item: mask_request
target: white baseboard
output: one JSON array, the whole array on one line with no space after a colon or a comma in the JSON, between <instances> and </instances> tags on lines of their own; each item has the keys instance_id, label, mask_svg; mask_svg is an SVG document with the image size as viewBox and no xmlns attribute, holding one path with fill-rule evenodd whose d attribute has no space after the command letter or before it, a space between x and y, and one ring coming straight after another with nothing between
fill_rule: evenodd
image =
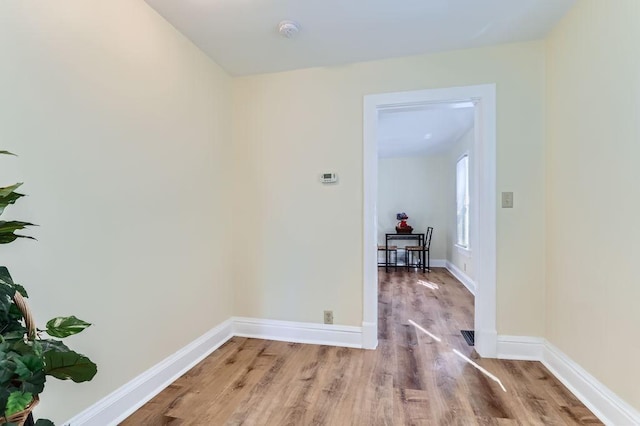
<instances>
[{"instance_id":1,"label":"white baseboard","mask_svg":"<svg viewBox=\"0 0 640 426\"><path fill-rule=\"evenodd\" d=\"M130 415L233 336L239 336L293 342L373 349L377 344L377 337L371 335L374 328L372 324L363 323L363 327L331 325L234 317L224 322L112 393L65 423L66 426L92 426L115 425ZM640 413L620 398L557 348L542 338L519 336L497 336L497 357L503 359L540 361L583 403L601 420L608 425L640 425Z\"/></svg>"},{"instance_id":2,"label":"white baseboard","mask_svg":"<svg viewBox=\"0 0 640 426\"><path fill-rule=\"evenodd\" d=\"M476 352L482 356L488 358L495 358L497 353L497 334L496 330L475 328L475 348ZM477 328L477 322L476 325Z\"/></svg>"},{"instance_id":3,"label":"white baseboard","mask_svg":"<svg viewBox=\"0 0 640 426\"><path fill-rule=\"evenodd\" d=\"M377 324L369 322L363 322L362 329L362 349L376 349L378 344L377 331Z\"/></svg>"},{"instance_id":4,"label":"white baseboard","mask_svg":"<svg viewBox=\"0 0 640 426\"><path fill-rule=\"evenodd\" d=\"M522 336L512 336L500 335L497 340L497 358L500 359L515 360L538 361L543 361L544 346L545 340L541 338Z\"/></svg>"},{"instance_id":5,"label":"white baseboard","mask_svg":"<svg viewBox=\"0 0 640 426\"><path fill-rule=\"evenodd\" d=\"M313 344L373 349L378 345L374 324L363 323L363 327L346 326L246 318L232 317L175 353L143 373L63 424L67 426L93 426L116 425L134 412L227 341L234 336Z\"/></svg>"},{"instance_id":6,"label":"white baseboard","mask_svg":"<svg viewBox=\"0 0 640 426\"><path fill-rule=\"evenodd\" d=\"M557 348L548 342L545 343L543 364L581 401L602 421L607 425L640 425L640 413L628 404Z\"/></svg>"},{"instance_id":7,"label":"white baseboard","mask_svg":"<svg viewBox=\"0 0 640 426\"><path fill-rule=\"evenodd\" d=\"M640 425L640 413L624 401L560 350L544 339L535 337L515 336L498 336L498 358L505 359L539 361L588 408L605 424L614 426L631 425Z\"/></svg>"},{"instance_id":8,"label":"white baseboard","mask_svg":"<svg viewBox=\"0 0 640 426\"><path fill-rule=\"evenodd\" d=\"M448 271L457 279L475 296L476 292L476 286L474 281L467 275L451 262L447 261L445 266Z\"/></svg>"},{"instance_id":9,"label":"white baseboard","mask_svg":"<svg viewBox=\"0 0 640 426\"><path fill-rule=\"evenodd\" d=\"M229 319L154 366L63 424L67 426L93 426L116 425L134 412L232 337L232 320Z\"/></svg>"},{"instance_id":10,"label":"white baseboard","mask_svg":"<svg viewBox=\"0 0 640 426\"><path fill-rule=\"evenodd\" d=\"M284 321L237 317L233 317L233 334L237 336L291 342L359 348L363 348L363 329L360 327Z\"/></svg>"},{"instance_id":11,"label":"white baseboard","mask_svg":"<svg viewBox=\"0 0 640 426\"><path fill-rule=\"evenodd\" d=\"M432 267L438 267L445 268L446 266L447 261L443 259L431 259L429 263L429 266Z\"/></svg>"}]
</instances>

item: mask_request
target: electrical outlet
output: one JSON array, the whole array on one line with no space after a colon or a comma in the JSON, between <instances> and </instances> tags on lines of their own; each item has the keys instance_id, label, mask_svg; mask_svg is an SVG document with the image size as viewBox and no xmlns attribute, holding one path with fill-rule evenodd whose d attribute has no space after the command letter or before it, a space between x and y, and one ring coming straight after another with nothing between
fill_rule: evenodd
<instances>
[{"instance_id":1,"label":"electrical outlet","mask_svg":"<svg viewBox=\"0 0 640 426\"><path fill-rule=\"evenodd\" d=\"M464 272L466 272L467 268L467 266L465 262L463 265Z\"/></svg>"},{"instance_id":2,"label":"electrical outlet","mask_svg":"<svg viewBox=\"0 0 640 426\"><path fill-rule=\"evenodd\" d=\"M327 324L333 324L333 311L329 310L325 310L324 313L324 323Z\"/></svg>"}]
</instances>

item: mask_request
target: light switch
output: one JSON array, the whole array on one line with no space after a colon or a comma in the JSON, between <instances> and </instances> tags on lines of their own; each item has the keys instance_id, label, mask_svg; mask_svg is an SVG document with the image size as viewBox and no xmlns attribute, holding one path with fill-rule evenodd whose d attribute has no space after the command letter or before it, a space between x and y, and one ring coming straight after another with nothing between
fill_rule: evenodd
<instances>
[{"instance_id":1,"label":"light switch","mask_svg":"<svg viewBox=\"0 0 640 426\"><path fill-rule=\"evenodd\" d=\"M513 192L502 192L502 208L513 208L513 202L514 204L513 196Z\"/></svg>"}]
</instances>

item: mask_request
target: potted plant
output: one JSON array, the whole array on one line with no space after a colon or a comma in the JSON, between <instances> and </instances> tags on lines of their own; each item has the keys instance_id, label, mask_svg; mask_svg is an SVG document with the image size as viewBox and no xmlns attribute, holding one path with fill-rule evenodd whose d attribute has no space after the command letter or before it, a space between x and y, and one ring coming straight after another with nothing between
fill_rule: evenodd
<instances>
[{"instance_id":1,"label":"potted plant","mask_svg":"<svg viewBox=\"0 0 640 426\"><path fill-rule=\"evenodd\" d=\"M91 380L97 372L96 364L87 357L68 348L60 339L76 334L91 325L73 316L55 318L47 322L46 329L41 330L37 328L25 300L28 296L24 287L14 282L6 266L0 266L0 424L33 424L31 412L38 403L40 394L44 388L47 376L52 376L58 379L82 382ZM8 244L19 238L34 238L15 233L34 224L26 222L0 220L0 244ZM22 185L18 183L7 187L0 187L0 216L6 208L25 195L15 191ZM41 419L34 424L40 426L52 425L52 421ZM6 151L0 151L0 154L13 155Z\"/></svg>"}]
</instances>

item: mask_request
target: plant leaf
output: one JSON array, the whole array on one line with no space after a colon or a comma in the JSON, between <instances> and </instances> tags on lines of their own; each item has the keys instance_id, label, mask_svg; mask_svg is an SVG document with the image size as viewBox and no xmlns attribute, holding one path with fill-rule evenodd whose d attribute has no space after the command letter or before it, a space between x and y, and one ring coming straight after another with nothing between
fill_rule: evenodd
<instances>
[{"instance_id":1,"label":"plant leaf","mask_svg":"<svg viewBox=\"0 0 640 426\"><path fill-rule=\"evenodd\" d=\"M33 224L28 222L14 221L0 221L0 244L4 244L9 243L13 241L18 238L22 238L35 239L35 238L28 236L14 234L14 231L24 229L29 226L36 226Z\"/></svg>"},{"instance_id":2,"label":"plant leaf","mask_svg":"<svg viewBox=\"0 0 640 426\"><path fill-rule=\"evenodd\" d=\"M51 350L44 353L45 365L45 373L62 380L66 380L70 379L77 383L91 380L97 372L97 366L88 358L73 351L65 352L62 353Z\"/></svg>"},{"instance_id":3,"label":"plant leaf","mask_svg":"<svg viewBox=\"0 0 640 426\"><path fill-rule=\"evenodd\" d=\"M10 274L7 268L1 265L0 270L0 283L7 284L12 286L14 283Z\"/></svg>"},{"instance_id":4,"label":"plant leaf","mask_svg":"<svg viewBox=\"0 0 640 426\"><path fill-rule=\"evenodd\" d=\"M19 187L24 183L20 182L6 187L0 187L0 197L6 197L12 193Z\"/></svg>"},{"instance_id":5,"label":"plant leaf","mask_svg":"<svg viewBox=\"0 0 640 426\"><path fill-rule=\"evenodd\" d=\"M25 409L33 399L32 394L28 392L14 391L9 396L7 401L6 408L5 412L7 417L14 414L19 412Z\"/></svg>"},{"instance_id":6,"label":"plant leaf","mask_svg":"<svg viewBox=\"0 0 640 426\"><path fill-rule=\"evenodd\" d=\"M12 391L16 390L13 386L10 390L8 385L4 387L0 387L0 415L5 412L7 399Z\"/></svg>"},{"instance_id":7,"label":"plant leaf","mask_svg":"<svg viewBox=\"0 0 640 426\"><path fill-rule=\"evenodd\" d=\"M8 205L13 204L20 198L26 196L23 194L15 192L13 192L5 196L0 196L0 216L4 211L5 209Z\"/></svg>"},{"instance_id":8,"label":"plant leaf","mask_svg":"<svg viewBox=\"0 0 640 426\"><path fill-rule=\"evenodd\" d=\"M9 341L8 343L11 344L11 350L21 355L32 355L41 356L42 352L41 347L37 341L24 340L24 334L26 334L26 330L23 330L21 338L13 343Z\"/></svg>"},{"instance_id":9,"label":"plant leaf","mask_svg":"<svg viewBox=\"0 0 640 426\"><path fill-rule=\"evenodd\" d=\"M47 322L47 333L53 337L62 338L70 336L81 332L92 324L90 324L74 316L68 317L57 317Z\"/></svg>"},{"instance_id":10,"label":"plant leaf","mask_svg":"<svg viewBox=\"0 0 640 426\"><path fill-rule=\"evenodd\" d=\"M43 353L48 351L65 352L70 352L71 350L62 342L57 340L49 339L44 339L37 341L40 343Z\"/></svg>"},{"instance_id":11,"label":"plant leaf","mask_svg":"<svg viewBox=\"0 0 640 426\"><path fill-rule=\"evenodd\" d=\"M6 354L10 349L10 344L5 342L1 342L3 343L0 343L0 359L2 359L6 358Z\"/></svg>"},{"instance_id":12,"label":"plant leaf","mask_svg":"<svg viewBox=\"0 0 640 426\"><path fill-rule=\"evenodd\" d=\"M16 221L0 221L0 233L10 233L19 230L24 229L29 226L36 226L33 224L28 222Z\"/></svg>"},{"instance_id":13,"label":"plant leaf","mask_svg":"<svg viewBox=\"0 0 640 426\"><path fill-rule=\"evenodd\" d=\"M14 331L7 332L3 332L2 334L4 339L8 341L18 340L22 340L24 338L25 332L22 330L12 330Z\"/></svg>"},{"instance_id":14,"label":"plant leaf","mask_svg":"<svg viewBox=\"0 0 640 426\"><path fill-rule=\"evenodd\" d=\"M5 383L9 382L9 381L13 376L16 367L14 362L10 360L5 358L0 363L0 382Z\"/></svg>"},{"instance_id":15,"label":"plant leaf","mask_svg":"<svg viewBox=\"0 0 640 426\"><path fill-rule=\"evenodd\" d=\"M7 244L12 242L19 238L25 238L35 240L35 238L28 236L21 235L15 234L8 234L4 235L0 232L0 244Z\"/></svg>"},{"instance_id":16,"label":"plant leaf","mask_svg":"<svg viewBox=\"0 0 640 426\"><path fill-rule=\"evenodd\" d=\"M37 394L41 393L44 389L46 380L46 376L44 370L38 370L40 371L33 372L31 376L23 381L21 388L23 391L32 393L33 394Z\"/></svg>"},{"instance_id":17,"label":"plant leaf","mask_svg":"<svg viewBox=\"0 0 640 426\"><path fill-rule=\"evenodd\" d=\"M21 390L34 394L38 394L43 391L46 379L44 368L44 363L41 357L31 354L26 355L15 358L16 366L15 372L22 382L21 386Z\"/></svg>"},{"instance_id":18,"label":"plant leaf","mask_svg":"<svg viewBox=\"0 0 640 426\"><path fill-rule=\"evenodd\" d=\"M0 150L0 154L9 155L16 156L16 154L14 154L8 151L4 150Z\"/></svg>"},{"instance_id":19,"label":"plant leaf","mask_svg":"<svg viewBox=\"0 0 640 426\"><path fill-rule=\"evenodd\" d=\"M31 374L40 370L44 370L44 363L41 358L34 355L25 355L16 359L16 374L22 378L25 379L31 376Z\"/></svg>"},{"instance_id":20,"label":"plant leaf","mask_svg":"<svg viewBox=\"0 0 640 426\"><path fill-rule=\"evenodd\" d=\"M34 426L55 426L55 425L51 420L47 419L39 419L35 422Z\"/></svg>"},{"instance_id":21,"label":"plant leaf","mask_svg":"<svg viewBox=\"0 0 640 426\"><path fill-rule=\"evenodd\" d=\"M13 286L16 291L20 293L23 297L28 298L28 294L26 290L22 285L15 283L14 282Z\"/></svg>"}]
</instances>

